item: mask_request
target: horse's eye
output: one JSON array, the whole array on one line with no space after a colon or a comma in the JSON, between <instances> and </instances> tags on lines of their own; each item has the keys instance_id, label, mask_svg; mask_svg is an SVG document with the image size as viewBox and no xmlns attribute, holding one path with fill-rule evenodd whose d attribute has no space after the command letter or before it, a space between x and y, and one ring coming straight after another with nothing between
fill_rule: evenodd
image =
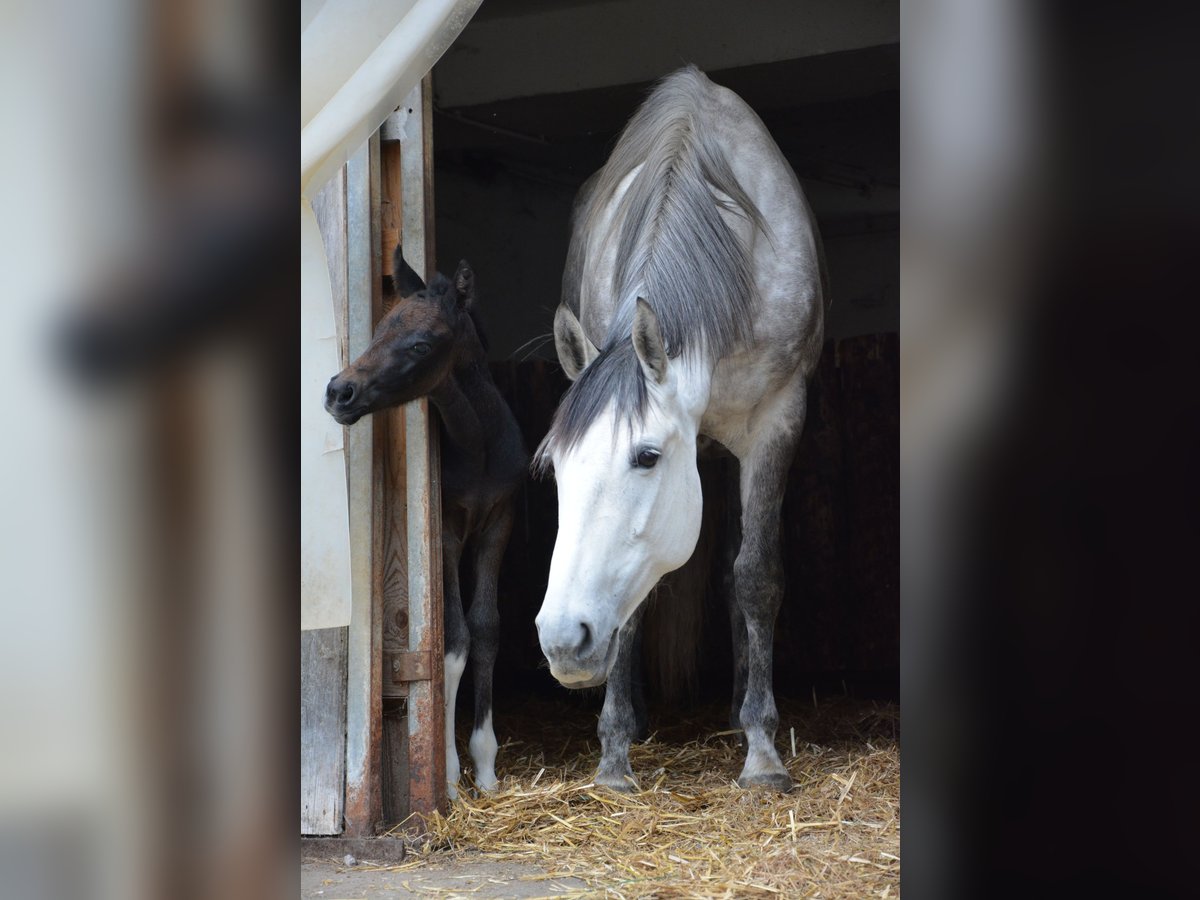
<instances>
[{"instance_id":1,"label":"horse's eye","mask_svg":"<svg viewBox=\"0 0 1200 900\"><path fill-rule=\"evenodd\" d=\"M429 344L425 342L418 342L412 346L411 351L413 354L419 357L423 357L429 354L431 348Z\"/></svg>"},{"instance_id":2,"label":"horse's eye","mask_svg":"<svg viewBox=\"0 0 1200 900\"><path fill-rule=\"evenodd\" d=\"M656 450L648 448L643 448L638 452L635 460L635 464L638 468L649 469L655 466L660 456L660 452Z\"/></svg>"}]
</instances>

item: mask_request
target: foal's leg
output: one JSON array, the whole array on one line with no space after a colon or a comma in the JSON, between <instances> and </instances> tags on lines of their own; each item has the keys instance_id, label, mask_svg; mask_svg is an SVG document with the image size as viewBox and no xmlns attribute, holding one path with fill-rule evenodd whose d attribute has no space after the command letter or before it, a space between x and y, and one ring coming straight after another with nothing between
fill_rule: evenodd
<instances>
[{"instance_id":1,"label":"foal's leg","mask_svg":"<svg viewBox=\"0 0 1200 900\"><path fill-rule=\"evenodd\" d=\"M644 610L644 603L635 612L619 632L619 649L607 682L604 702L599 720L598 732L602 750L601 759L595 779L596 783L620 791L631 791L637 787L628 758L630 744L639 728L631 694L634 660L640 648L636 639Z\"/></svg>"},{"instance_id":2,"label":"foal's leg","mask_svg":"<svg viewBox=\"0 0 1200 900\"><path fill-rule=\"evenodd\" d=\"M513 518L511 506L507 505L478 537L475 553L475 586L472 602L467 617L472 646L475 694L474 725L469 745L474 767L476 785L484 792L496 789L495 763L498 745L493 730L493 706L492 695L494 666L498 651L499 627L497 588L500 565L511 531Z\"/></svg>"},{"instance_id":3,"label":"foal's leg","mask_svg":"<svg viewBox=\"0 0 1200 900\"><path fill-rule=\"evenodd\" d=\"M740 477L742 501L742 541L734 567L734 586L737 604L744 618L746 634L746 689L738 716L747 741L747 758L738 782L740 786L762 785L786 791L793 785L773 743L779 720L772 687L772 650L774 626L783 593L783 569L779 541L782 498L799 431L799 423L794 430L761 441L742 463Z\"/></svg>"},{"instance_id":4,"label":"foal's leg","mask_svg":"<svg viewBox=\"0 0 1200 900\"><path fill-rule=\"evenodd\" d=\"M460 774L459 760L455 744L455 710L458 687L465 667L470 645L470 637L463 611L459 582L459 564L462 552L462 540L448 528L443 528L444 637L445 645L445 730L446 774L448 794L451 799L457 799L457 784Z\"/></svg>"}]
</instances>

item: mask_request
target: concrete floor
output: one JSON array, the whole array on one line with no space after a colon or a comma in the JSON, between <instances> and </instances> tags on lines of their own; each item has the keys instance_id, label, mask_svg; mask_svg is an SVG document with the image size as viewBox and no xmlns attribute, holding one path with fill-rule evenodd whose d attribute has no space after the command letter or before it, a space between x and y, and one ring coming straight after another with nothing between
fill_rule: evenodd
<instances>
[{"instance_id":1,"label":"concrete floor","mask_svg":"<svg viewBox=\"0 0 1200 900\"><path fill-rule=\"evenodd\" d=\"M479 856L466 855L455 859L407 862L391 869L380 868L366 861L350 866L331 860L307 859L301 865L301 897L305 900L348 900L352 898L369 898L376 900L432 895L444 898L549 898L572 894L586 888L586 884L579 879L567 877L546 878L546 870L532 863L499 861Z\"/></svg>"}]
</instances>

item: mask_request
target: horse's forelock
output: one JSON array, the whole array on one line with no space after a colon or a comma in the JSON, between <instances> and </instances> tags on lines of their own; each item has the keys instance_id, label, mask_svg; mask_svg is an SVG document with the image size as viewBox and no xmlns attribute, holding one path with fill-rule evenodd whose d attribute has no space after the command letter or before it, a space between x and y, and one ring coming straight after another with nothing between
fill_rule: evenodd
<instances>
[{"instance_id":1,"label":"horse's forelock","mask_svg":"<svg viewBox=\"0 0 1200 900\"><path fill-rule=\"evenodd\" d=\"M533 470L535 475L542 476L551 472L553 454L567 452L574 448L610 405L615 406L614 429L623 421L631 425L644 421L648 403L648 390L644 374L630 338L625 338L604 349L583 371L562 398L547 434L534 455Z\"/></svg>"}]
</instances>

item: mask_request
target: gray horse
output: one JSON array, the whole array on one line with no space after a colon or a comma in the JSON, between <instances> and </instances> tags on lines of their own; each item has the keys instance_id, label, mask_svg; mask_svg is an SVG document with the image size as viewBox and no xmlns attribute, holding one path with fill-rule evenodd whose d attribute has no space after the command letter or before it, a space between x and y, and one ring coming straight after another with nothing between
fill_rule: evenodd
<instances>
[{"instance_id":1,"label":"gray horse","mask_svg":"<svg viewBox=\"0 0 1200 900\"><path fill-rule=\"evenodd\" d=\"M572 217L572 236L554 328L558 358L572 382L534 459L537 470L555 472L559 501L559 527L544 601L536 620L540 644L557 681L574 689L608 683L599 725L602 754L596 782L627 791L634 783L627 753L635 728L631 694L632 655L643 602L660 577L687 562L699 538L702 499L696 449L701 438L719 443L740 461L741 541L733 567L731 611L734 651L732 722L744 731L748 755L738 783L789 790L792 782L773 744L778 721L772 682L772 632L784 589L779 539L785 481L805 419L807 381L817 363L823 342L824 268L820 237L797 179L757 115L735 93L714 84L695 67L687 67L662 80L628 123L606 164L580 190Z\"/></svg>"}]
</instances>

